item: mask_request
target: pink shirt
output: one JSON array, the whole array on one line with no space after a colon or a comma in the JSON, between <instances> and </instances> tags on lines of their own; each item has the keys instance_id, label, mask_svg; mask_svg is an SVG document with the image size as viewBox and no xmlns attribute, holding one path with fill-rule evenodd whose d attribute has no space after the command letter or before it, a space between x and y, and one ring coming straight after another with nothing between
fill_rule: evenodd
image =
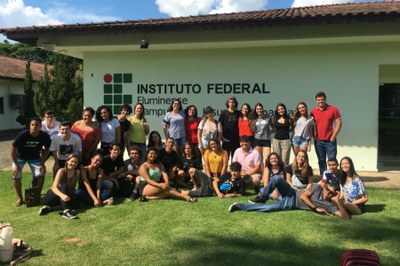
<instances>
[{"instance_id":1,"label":"pink shirt","mask_svg":"<svg viewBox=\"0 0 400 266\"><path fill-rule=\"evenodd\" d=\"M251 171L257 166L261 165L261 157L260 153L252 148L250 148L249 152L246 153L242 148L238 148L235 152L233 157L232 162L239 162L242 166L242 170L247 173Z\"/></svg>"},{"instance_id":2,"label":"pink shirt","mask_svg":"<svg viewBox=\"0 0 400 266\"><path fill-rule=\"evenodd\" d=\"M320 110L318 107L314 108L311 112L311 116L315 117L314 118L316 129L316 139L325 141L329 140L333 133L335 120L341 118L341 116L339 110L334 106L328 105L325 110Z\"/></svg>"}]
</instances>

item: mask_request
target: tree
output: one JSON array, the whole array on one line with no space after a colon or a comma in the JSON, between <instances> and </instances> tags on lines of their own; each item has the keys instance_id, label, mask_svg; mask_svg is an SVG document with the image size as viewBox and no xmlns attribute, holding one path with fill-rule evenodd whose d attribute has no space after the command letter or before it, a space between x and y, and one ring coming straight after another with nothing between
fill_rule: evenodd
<instances>
[{"instance_id":1,"label":"tree","mask_svg":"<svg viewBox=\"0 0 400 266\"><path fill-rule=\"evenodd\" d=\"M35 92L34 98L34 102L35 110L37 114L43 115L46 110L49 109L54 109L51 105L52 101L49 96L51 92L51 80L50 75L47 64L45 64L44 74L37 83L37 89Z\"/></svg>"},{"instance_id":2,"label":"tree","mask_svg":"<svg viewBox=\"0 0 400 266\"><path fill-rule=\"evenodd\" d=\"M30 62L28 61L26 65L26 72L24 82L24 94L25 92L24 101L24 105L22 109L22 114L19 115L16 119L16 121L20 123L22 125L28 126L29 120L36 115L33 98L34 100L33 79L32 74L30 66Z\"/></svg>"},{"instance_id":3,"label":"tree","mask_svg":"<svg viewBox=\"0 0 400 266\"><path fill-rule=\"evenodd\" d=\"M61 120L68 120L72 122L80 119L83 106L83 84L82 77L78 75L81 63L81 61L77 59L63 55L57 54L55 58L54 68L50 70L52 78L52 83L50 93L47 93L47 100L43 99L42 102L48 103L56 113L58 118Z\"/></svg>"}]
</instances>

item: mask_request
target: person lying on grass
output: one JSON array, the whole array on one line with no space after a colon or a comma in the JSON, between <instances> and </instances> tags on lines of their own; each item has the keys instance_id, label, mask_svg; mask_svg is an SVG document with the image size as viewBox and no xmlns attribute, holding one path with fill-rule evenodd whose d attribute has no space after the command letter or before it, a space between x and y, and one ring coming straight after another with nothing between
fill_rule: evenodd
<instances>
[{"instance_id":1,"label":"person lying on grass","mask_svg":"<svg viewBox=\"0 0 400 266\"><path fill-rule=\"evenodd\" d=\"M140 194L144 200L161 199L172 197L182 199L187 201L192 203L198 200L192 197L169 186L169 178L167 173L163 165L159 163L157 159L158 155L158 150L153 147L147 150L144 163L140 166L139 171L140 176L139 191Z\"/></svg>"},{"instance_id":2,"label":"person lying on grass","mask_svg":"<svg viewBox=\"0 0 400 266\"><path fill-rule=\"evenodd\" d=\"M235 203L230 206L228 210L230 212L239 211L237 210L251 211L270 212L300 209L305 210L310 210L320 214L326 215L333 214L344 219L348 219L349 216L343 204L339 199L338 194L335 190L330 187L325 191L321 186L316 184L310 187L309 189L296 191L289 185L287 181L277 176L273 176L268 185L261 195L252 200L248 201L254 204L247 204ZM282 196L282 200L269 204L264 204L269 197L267 196L277 187Z\"/></svg>"},{"instance_id":3,"label":"person lying on grass","mask_svg":"<svg viewBox=\"0 0 400 266\"><path fill-rule=\"evenodd\" d=\"M56 174L55 178L50 188L44 197L44 202L46 206L42 207L39 211L39 215L44 215L50 212L62 210L61 214L63 218L70 219L78 219L79 217L74 214L72 210L77 204L75 197L75 189L77 182L81 177L81 173L79 169L78 170L79 160L76 155L70 155L65 163L65 167L59 169Z\"/></svg>"},{"instance_id":4,"label":"person lying on grass","mask_svg":"<svg viewBox=\"0 0 400 266\"><path fill-rule=\"evenodd\" d=\"M233 162L230 166L230 172L226 172L219 177L213 177L212 179L204 172L195 168L189 168L189 174L193 182L194 186L193 190L187 191L182 191L183 194L193 197L197 197L218 196L218 198L227 198L240 196L244 195L245 191L245 185L244 181L241 177L241 171L242 167L239 162Z\"/></svg>"},{"instance_id":5,"label":"person lying on grass","mask_svg":"<svg viewBox=\"0 0 400 266\"><path fill-rule=\"evenodd\" d=\"M86 203L92 206L99 207L103 205L113 205L113 191L109 188L110 184L110 180L104 180L104 174L103 170L100 166L103 160L103 153L101 150L97 150L91 157L89 165L82 167L82 178L79 183L79 188L76 192L77 201L81 202Z\"/></svg>"}]
</instances>

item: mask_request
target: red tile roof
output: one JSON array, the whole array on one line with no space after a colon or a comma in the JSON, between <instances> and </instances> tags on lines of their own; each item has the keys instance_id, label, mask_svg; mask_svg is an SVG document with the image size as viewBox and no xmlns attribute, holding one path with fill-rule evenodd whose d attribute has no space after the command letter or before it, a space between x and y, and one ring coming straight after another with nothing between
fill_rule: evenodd
<instances>
[{"instance_id":1,"label":"red tile roof","mask_svg":"<svg viewBox=\"0 0 400 266\"><path fill-rule=\"evenodd\" d=\"M26 65L27 61L22 60L8 57L0 55L0 78L10 79L23 80L25 79L25 75ZM40 80L40 77L44 75L44 64L31 62L30 66L32 72L33 80L36 81Z\"/></svg>"},{"instance_id":2,"label":"red tile roof","mask_svg":"<svg viewBox=\"0 0 400 266\"><path fill-rule=\"evenodd\" d=\"M222 14L180 17L176 18L136 20L78 24L22 27L0 29L0 32L6 35L11 34L31 34L32 39L38 33L55 33L80 32L83 34L91 34L109 32L144 31L148 32L155 31L169 31L213 29L229 28L234 27L247 27L277 25L321 24L324 23L348 23L352 21L371 21L400 20L400 2L396 1L385 1L383 2L370 2L339 4L268 10ZM29 36L24 36L25 41Z\"/></svg>"}]
</instances>

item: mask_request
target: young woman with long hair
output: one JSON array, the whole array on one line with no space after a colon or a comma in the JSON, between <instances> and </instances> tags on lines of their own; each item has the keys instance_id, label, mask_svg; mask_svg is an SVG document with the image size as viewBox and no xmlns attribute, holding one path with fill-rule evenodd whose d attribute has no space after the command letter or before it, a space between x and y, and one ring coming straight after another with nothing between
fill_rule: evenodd
<instances>
[{"instance_id":1,"label":"young woman with long hair","mask_svg":"<svg viewBox=\"0 0 400 266\"><path fill-rule=\"evenodd\" d=\"M186 141L185 120L185 113L183 110L182 103L180 99L174 99L171 104L167 111L166 115L164 117L162 122L165 136L165 139L173 138L175 144L174 148L180 158L183 152L183 145Z\"/></svg>"},{"instance_id":2,"label":"young woman with long hair","mask_svg":"<svg viewBox=\"0 0 400 266\"><path fill-rule=\"evenodd\" d=\"M241 113L238 120L239 138L243 136L245 136L249 137L251 146L253 147L254 138L254 134L252 130L251 131L250 120L250 116L251 110L252 112L250 105L247 103L245 103L241 106L240 111Z\"/></svg>"},{"instance_id":3,"label":"young woman with long hair","mask_svg":"<svg viewBox=\"0 0 400 266\"><path fill-rule=\"evenodd\" d=\"M303 102L297 103L296 109L292 117L293 124L294 128L294 133L292 138L292 142L293 150L295 155L301 150L308 152L311 150L311 139L313 135L314 125L314 118L309 115L307 105Z\"/></svg>"},{"instance_id":4,"label":"young woman with long hair","mask_svg":"<svg viewBox=\"0 0 400 266\"><path fill-rule=\"evenodd\" d=\"M264 187L259 190L261 191L266 188L269 182L273 176L279 176L280 178L287 179L287 174L285 165L278 154L274 152L270 153L265 161L265 168L264 168L262 181ZM278 200L282 198L281 197L278 190L276 188L269 196L270 199Z\"/></svg>"},{"instance_id":5,"label":"young woman with long hair","mask_svg":"<svg viewBox=\"0 0 400 266\"><path fill-rule=\"evenodd\" d=\"M254 134L254 147L263 157L263 162L268 156L271 152L270 119L264 111L264 107L261 103L257 103L254 108L250 115L250 125L251 129Z\"/></svg>"},{"instance_id":6,"label":"young woman with long hair","mask_svg":"<svg viewBox=\"0 0 400 266\"><path fill-rule=\"evenodd\" d=\"M102 105L97 109L96 114L96 118L99 123L101 130L101 148L105 154L109 154L109 145L115 141L121 143L121 130L119 121L113 117L113 114L110 108L104 105Z\"/></svg>"},{"instance_id":7,"label":"young woman with long hair","mask_svg":"<svg viewBox=\"0 0 400 266\"><path fill-rule=\"evenodd\" d=\"M211 177L219 177L226 172L227 172L228 162L228 153L224 150L222 148L219 140L215 138L214 138L209 141L209 146L207 150L205 152L203 157L204 161L204 166L206 174Z\"/></svg>"},{"instance_id":8,"label":"young woman with long hair","mask_svg":"<svg viewBox=\"0 0 400 266\"><path fill-rule=\"evenodd\" d=\"M218 141L222 141L222 127L221 123L214 118L214 110L212 107L208 106L204 109L204 117L201 121L198 127L198 132L199 148L202 155L204 155L204 153L209 145L210 140L213 139L217 139Z\"/></svg>"},{"instance_id":9,"label":"young woman with long hair","mask_svg":"<svg viewBox=\"0 0 400 266\"><path fill-rule=\"evenodd\" d=\"M297 190L307 189L311 187L313 182L313 171L309 164L308 155L306 151L300 150L295 157L293 163L289 166L287 171L288 173L287 181L291 187Z\"/></svg>"},{"instance_id":10,"label":"young woman with long hair","mask_svg":"<svg viewBox=\"0 0 400 266\"><path fill-rule=\"evenodd\" d=\"M277 153L282 159L287 166L289 163L291 147L290 132L293 128L292 121L289 116L286 107L283 103L279 103L276 108L274 117L272 125L275 132L272 142L273 151Z\"/></svg>"},{"instance_id":11,"label":"young woman with long hair","mask_svg":"<svg viewBox=\"0 0 400 266\"><path fill-rule=\"evenodd\" d=\"M357 215L361 214L365 212L365 204L368 200L368 195L364 183L359 176L355 170L354 163L350 157L343 157L340 161L340 168L339 172L341 187L341 199L345 201L345 207L347 211L351 214Z\"/></svg>"},{"instance_id":12,"label":"young woman with long hair","mask_svg":"<svg viewBox=\"0 0 400 266\"><path fill-rule=\"evenodd\" d=\"M129 119L130 125L128 136L128 151L135 145L139 147L141 151L141 155L139 159L139 163L143 162L146 149L146 137L149 133L149 126L145 117L144 116L145 109L142 103L136 103L133 109L134 113Z\"/></svg>"}]
</instances>

